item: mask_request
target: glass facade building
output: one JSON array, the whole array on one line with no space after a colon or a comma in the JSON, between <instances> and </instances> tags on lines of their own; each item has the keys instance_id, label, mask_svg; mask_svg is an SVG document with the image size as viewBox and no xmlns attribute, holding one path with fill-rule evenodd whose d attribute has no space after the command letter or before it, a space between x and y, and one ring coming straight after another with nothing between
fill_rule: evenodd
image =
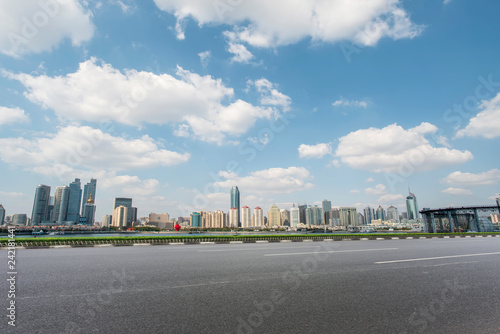
<instances>
[{"instance_id":1,"label":"glass facade building","mask_svg":"<svg viewBox=\"0 0 500 334\"><path fill-rule=\"evenodd\" d=\"M67 211L66 221L74 222L78 223L80 220L80 209L82 194L81 184L80 179L76 178L74 182L70 183L69 188L69 195Z\"/></svg>"},{"instance_id":2,"label":"glass facade building","mask_svg":"<svg viewBox=\"0 0 500 334\"><path fill-rule=\"evenodd\" d=\"M406 197L407 213L407 218L410 220L414 220L419 218L419 215L417 201L416 196L412 193L410 192L408 196Z\"/></svg>"},{"instance_id":3,"label":"glass facade building","mask_svg":"<svg viewBox=\"0 0 500 334\"><path fill-rule=\"evenodd\" d=\"M95 204L96 194L96 186L97 180L95 179L91 179L90 182L85 185L83 191L83 198L82 202L81 211L82 216L84 216L83 211L84 211L84 207L87 202L91 197Z\"/></svg>"},{"instance_id":4,"label":"glass facade building","mask_svg":"<svg viewBox=\"0 0 500 334\"><path fill-rule=\"evenodd\" d=\"M41 225L43 221L49 220L48 214L48 210L50 198L50 186L42 185L38 185L35 192L34 202L31 219L31 225Z\"/></svg>"},{"instance_id":5,"label":"glass facade building","mask_svg":"<svg viewBox=\"0 0 500 334\"><path fill-rule=\"evenodd\" d=\"M231 189L230 194L230 199L231 203L230 208L236 208L238 211L238 227L241 227L240 210L240 194L239 190L237 186L233 186Z\"/></svg>"}]
</instances>

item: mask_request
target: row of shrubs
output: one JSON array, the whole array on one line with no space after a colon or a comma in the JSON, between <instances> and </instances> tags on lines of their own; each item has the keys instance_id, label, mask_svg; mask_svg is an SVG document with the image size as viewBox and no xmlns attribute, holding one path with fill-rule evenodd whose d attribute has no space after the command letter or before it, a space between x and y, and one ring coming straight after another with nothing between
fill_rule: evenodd
<instances>
[{"instance_id":1,"label":"row of shrubs","mask_svg":"<svg viewBox=\"0 0 500 334\"><path fill-rule=\"evenodd\" d=\"M241 241L245 242L266 241L277 241L286 240L297 241L301 239L309 239L319 241L326 239L340 240L345 239L355 239L366 238L370 239L383 238L389 239L396 237L403 239L410 237L416 238L423 237L429 238L449 236L464 237L472 234L466 233L442 233L438 234L424 233L416 233L406 234L398 233L376 234L336 234L314 235L308 234L286 235L226 235L204 236L137 236L115 237L61 237L53 238L49 237L35 238L24 238L20 237L15 239L17 246L38 246L61 245L83 245L106 244L121 244L148 243L161 244L175 242L193 243L208 242L218 242ZM0 241L0 246L7 246L8 238L2 238ZM500 233L475 233L474 235L500 235Z\"/></svg>"}]
</instances>

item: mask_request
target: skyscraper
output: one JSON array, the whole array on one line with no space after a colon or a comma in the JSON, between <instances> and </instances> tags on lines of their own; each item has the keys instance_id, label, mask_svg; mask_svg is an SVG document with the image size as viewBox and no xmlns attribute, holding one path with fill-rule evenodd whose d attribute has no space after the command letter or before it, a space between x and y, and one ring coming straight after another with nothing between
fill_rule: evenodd
<instances>
[{"instance_id":1,"label":"skyscraper","mask_svg":"<svg viewBox=\"0 0 500 334\"><path fill-rule=\"evenodd\" d=\"M252 218L253 222L253 226L259 227L264 226L264 220L263 211L260 207L256 207L254 210L254 213Z\"/></svg>"},{"instance_id":2,"label":"skyscraper","mask_svg":"<svg viewBox=\"0 0 500 334\"><path fill-rule=\"evenodd\" d=\"M82 195L81 184L80 179L76 178L75 181L71 182L69 186L69 197L68 201L66 221L74 222L79 223L80 217L80 207ZM86 204L87 199L84 204Z\"/></svg>"},{"instance_id":3,"label":"skyscraper","mask_svg":"<svg viewBox=\"0 0 500 334\"><path fill-rule=\"evenodd\" d=\"M286 209L281 209L280 212L281 218L281 222L282 226L290 226L290 211Z\"/></svg>"},{"instance_id":4,"label":"skyscraper","mask_svg":"<svg viewBox=\"0 0 500 334\"><path fill-rule=\"evenodd\" d=\"M241 227L246 228L252 227L251 226L251 212L249 207L248 206L244 206L242 209L241 215L242 221Z\"/></svg>"},{"instance_id":5,"label":"skyscraper","mask_svg":"<svg viewBox=\"0 0 500 334\"><path fill-rule=\"evenodd\" d=\"M229 226L232 228L236 228L238 227L239 211L236 207L232 207L229 212Z\"/></svg>"},{"instance_id":6,"label":"skyscraper","mask_svg":"<svg viewBox=\"0 0 500 334\"><path fill-rule=\"evenodd\" d=\"M399 213L397 208L391 205L387 210L387 220L394 220L394 221L399 223Z\"/></svg>"},{"instance_id":7,"label":"skyscraper","mask_svg":"<svg viewBox=\"0 0 500 334\"><path fill-rule=\"evenodd\" d=\"M42 185L38 185L35 192L34 202L31 219L31 225L41 225L43 221L48 220L48 209L50 198L50 186Z\"/></svg>"},{"instance_id":8,"label":"skyscraper","mask_svg":"<svg viewBox=\"0 0 500 334\"><path fill-rule=\"evenodd\" d=\"M190 216L190 223L191 227L195 227L199 228L203 226L201 226L202 214L199 212L193 212Z\"/></svg>"},{"instance_id":9,"label":"skyscraper","mask_svg":"<svg viewBox=\"0 0 500 334\"><path fill-rule=\"evenodd\" d=\"M1 203L0 205L0 225L3 225L4 223L6 212L6 211L2 205Z\"/></svg>"},{"instance_id":10,"label":"skyscraper","mask_svg":"<svg viewBox=\"0 0 500 334\"><path fill-rule=\"evenodd\" d=\"M128 207L122 205L118 205L113 211L112 217L112 221L111 225L115 227L119 227L120 228L129 226L127 222L128 212Z\"/></svg>"},{"instance_id":11,"label":"skyscraper","mask_svg":"<svg viewBox=\"0 0 500 334\"><path fill-rule=\"evenodd\" d=\"M272 205L269 210L268 213L268 226L270 227L277 226L281 226L281 219L280 210L276 205Z\"/></svg>"},{"instance_id":12,"label":"skyscraper","mask_svg":"<svg viewBox=\"0 0 500 334\"><path fill-rule=\"evenodd\" d=\"M58 222L63 222L67 220L68 205L69 201L70 193L70 188L67 186L58 186L55 193L54 198L54 208L52 211L51 220Z\"/></svg>"},{"instance_id":13,"label":"skyscraper","mask_svg":"<svg viewBox=\"0 0 500 334\"><path fill-rule=\"evenodd\" d=\"M357 226L358 224L358 218L357 211L355 207L340 207L339 210L341 225L344 226L349 226L349 225L353 226Z\"/></svg>"},{"instance_id":14,"label":"skyscraper","mask_svg":"<svg viewBox=\"0 0 500 334\"><path fill-rule=\"evenodd\" d=\"M239 190L237 186L233 186L230 192L231 208L236 208L238 211L238 218L237 220L238 224L234 227L239 227L241 226L240 213L240 194Z\"/></svg>"},{"instance_id":15,"label":"skyscraper","mask_svg":"<svg viewBox=\"0 0 500 334\"><path fill-rule=\"evenodd\" d=\"M384 221L386 220L386 216L385 211L381 206L380 204L376 211L376 219L380 219L380 220Z\"/></svg>"},{"instance_id":16,"label":"skyscraper","mask_svg":"<svg viewBox=\"0 0 500 334\"><path fill-rule=\"evenodd\" d=\"M300 222L300 215L299 208L294 206L291 208L290 213L290 222L291 220L290 226L293 227L297 227Z\"/></svg>"},{"instance_id":17,"label":"skyscraper","mask_svg":"<svg viewBox=\"0 0 500 334\"><path fill-rule=\"evenodd\" d=\"M132 219L133 214L132 209L132 198L115 198L114 201L113 205L113 209L115 209L119 206L123 206L127 207L127 218L126 220L127 224L125 225L130 226L133 220Z\"/></svg>"},{"instance_id":18,"label":"skyscraper","mask_svg":"<svg viewBox=\"0 0 500 334\"><path fill-rule=\"evenodd\" d=\"M332 208L331 203L332 202L325 199L322 203L322 216L323 224L329 224L329 212Z\"/></svg>"},{"instance_id":19,"label":"skyscraper","mask_svg":"<svg viewBox=\"0 0 500 334\"><path fill-rule=\"evenodd\" d=\"M408 219L411 220L418 219L419 215L417 201L416 197L413 193L409 192L409 194L406 198L406 200Z\"/></svg>"},{"instance_id":20,"label":"skyscraper","mask_svg":"<svg viewBox=\"0 0 500 334\"><path fill-rule=\"evenodd\" d=\"M371 221L375 219L375 213L374 209L369 206L368 206L364 209L365 225L371 224Z\"/></svg>"},{"instance_id":21,"label":"skyscraper","mask_svg":"<svg viewBox=\"0 0 500 334\"><path fill-rule=\"evenodd\" d=\"M308 207L306 210L306 223L308 226L315 225L320 225L324 222L323 221L322 215L323 217L322 209L317 206L313 206L315 207Z\"/></svg>"},{"instance_id":22,"label":"skyscraper","mask_svg":"<svg viewBox=\"0 0 500 334\"><path fill-rule=\"evenodd\" d=\"M91 226L94 224L95 220L95 206L92 197L90 197L87 201L84 206L83 216L84 218L85 216L87 225Z\"/></svg>"},{"instance_id":23,"label":"skyscraper","mask_svg":"<svg viewBox=\"0 0 500 334\"><path fill-rule=\"evenodd\" d=\"M84 187L83 193L83 197L81 211L82 216L84 216L83 213L84 207L90 197L92 197L95 205L96 195L96 186L97 180L95 179L91 179L89 183L87 183Z\"/></svg>"}]
</instances>

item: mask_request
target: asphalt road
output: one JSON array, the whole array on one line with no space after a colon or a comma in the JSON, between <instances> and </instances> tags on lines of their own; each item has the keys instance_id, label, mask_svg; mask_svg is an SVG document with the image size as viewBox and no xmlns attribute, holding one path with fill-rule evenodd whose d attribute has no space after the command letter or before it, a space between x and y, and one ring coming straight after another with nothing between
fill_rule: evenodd
<instances>
[{"instance_id":1,"label":"asphalt road","mask_svg":"<svg viewBox=\"0 0 500 334\"><path fill-rule=\"evenodd\" d=\"M0 281L0 291L4 299L0 333L265 333L500 333L500 238L487 238L271 243L216 245L195 245L18 250L16 254L16 327L9 326L7 315L9 285L6 279ZM7 278L7 251L0 251L2 267Z\"/></svg>"}]
</instances>

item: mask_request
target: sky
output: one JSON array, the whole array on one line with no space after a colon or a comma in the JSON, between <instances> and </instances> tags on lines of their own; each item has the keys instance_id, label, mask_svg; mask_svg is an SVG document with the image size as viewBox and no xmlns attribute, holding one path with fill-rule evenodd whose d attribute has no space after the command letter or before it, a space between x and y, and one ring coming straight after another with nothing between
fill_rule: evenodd
<instances>
[{"instance_id":1,"label":"sky","mask_svg":"<svg viewBox=\"0 0 500 334\"><path fill-rule=\"evenodd\" d=\"M434 208L458 205L492 205L500 192L500 84L499 3L494 1L436 0L407 1L387 0L249 0L109 0L26 0L21 2L1 1L0 8L0 201L8 213L31 213L36 185L45 184L55 188L80 178L83 186L92 178L97 178L96 218L112 213L113 197L131 197L140 217L155 213L169 213L171 217L187 216L194 211L230 210L229 192L232 186L239 186L242 206L288 209L295 203L313 205L329 199L334 207L396 206L404 213L408 189L417 196L419 208Z\"/></svg>"}]
</instances>

